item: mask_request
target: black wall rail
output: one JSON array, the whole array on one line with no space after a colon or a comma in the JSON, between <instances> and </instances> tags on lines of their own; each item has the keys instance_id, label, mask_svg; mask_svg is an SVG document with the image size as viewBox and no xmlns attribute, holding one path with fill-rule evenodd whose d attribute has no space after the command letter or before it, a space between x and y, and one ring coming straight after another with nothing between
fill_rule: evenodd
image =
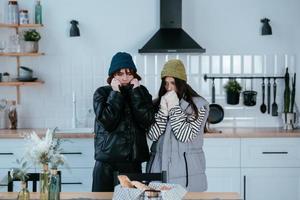
<instances>
[{"instance_id":1,"label":"black wall rail","mask_svg":"<svg viewBox=\"0 0 300 200\"><path fill-rule=\"evenodd\" d=\"M283 79L286 77L282 76L210 76L206 74L205 73L204 78L205 82L208 79Z\"/></svg>"}]
</instances>

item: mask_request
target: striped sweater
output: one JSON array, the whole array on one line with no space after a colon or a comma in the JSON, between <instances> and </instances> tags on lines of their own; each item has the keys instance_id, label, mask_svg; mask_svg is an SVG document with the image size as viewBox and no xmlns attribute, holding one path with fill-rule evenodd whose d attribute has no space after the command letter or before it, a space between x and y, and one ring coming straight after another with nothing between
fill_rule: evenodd
<instances>
[{"instance_id":1,"label":"striped sweater","mask_svg":"<svg viewBox=\"0 0 300 200\"><path fill-rule=\"evenodd\" d=\"M148 135L149 138L154 141L157 141L159 138L165 131L168 120L169 120L172 128L172 130L177 140L181 142L189 142L193 140L197 135L199 132L201 128L201 126L204 120L205 115L207 111L204 107L201 107L198 111L198 118L197 118L193 115L189 115L184 112L179 105L177 105L169 111L169 116L165 116L163 112L159 110L155 115L155 123L151 125Z\"/></svg>"}]
</instances>

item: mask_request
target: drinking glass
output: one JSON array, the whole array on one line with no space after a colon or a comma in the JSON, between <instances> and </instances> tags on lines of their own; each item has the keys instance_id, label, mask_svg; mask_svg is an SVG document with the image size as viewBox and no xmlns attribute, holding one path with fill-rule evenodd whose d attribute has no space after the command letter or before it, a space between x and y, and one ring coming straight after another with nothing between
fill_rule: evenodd
<instances>
[{"instance_id":1,"label":"drinking glass","mask_svg":"<svg viewBox=\"0 0 300 200\"><path fill-rule=\"evenodd\" d=\"M0 52L4 52L4 51L6 47L6 42L4 41L0 41Z\"/></svg>"}]
</instances>

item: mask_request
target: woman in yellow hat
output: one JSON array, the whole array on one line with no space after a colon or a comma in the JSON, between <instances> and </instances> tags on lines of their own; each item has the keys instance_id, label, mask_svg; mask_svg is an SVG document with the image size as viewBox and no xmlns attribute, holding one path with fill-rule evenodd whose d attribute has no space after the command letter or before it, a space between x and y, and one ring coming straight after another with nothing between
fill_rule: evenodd
<instances>
[{"instance_id":1,"label":"woman in yellow hat","mask_svg":"<svg viewBox=\"0 0 300 200\"><path fill-rule=\"evenodd\" d=\"M158 97L154 103L154 105L157 111L155 115L155 121L149 129L148 136L151 140L155 141L151 148L152 155L150 160L147 165L147 172L156 172L167 171L167 179L168 183L176 183L186 187L188 191L205 191L207 188L207 180L205 172L205 156L202 148L203 144L203 136L205 123L208 117L209 109L209 104L205 99L195 92L187 82L187 77L183 63L179 59L174 59L168 61L164 66L161 75L162 82L159 91Z\"/></svg>"}]
</instances>

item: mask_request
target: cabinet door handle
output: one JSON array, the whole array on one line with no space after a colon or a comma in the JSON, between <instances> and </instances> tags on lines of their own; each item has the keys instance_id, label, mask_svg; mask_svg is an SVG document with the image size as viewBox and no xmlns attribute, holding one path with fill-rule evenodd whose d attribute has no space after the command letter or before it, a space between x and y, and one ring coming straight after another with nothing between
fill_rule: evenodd
<instances>
[{"instance_id":1,"label":"cabinet door handle","mask_svg":"<svg viewBox=\"0 0 300 200\"><path fill-rule=\"evenodd\" d=\"M65 185L81 185L84 183L80 182L63 182L60 184Z\"/></svg>"},{"instance_id":2,"label":"cabinet door handle","mask_svg":"<svg viewBox=\"0 0 300 200\"><path fill-rule=\"evenodd\" d=\"M243 182L244 196L243 194L244 199L242 200L246 200L246 175L244 175L243 178Z\"/></svg>"},{"instance_id":3,"label":"cabinet door handle","mask_svg":"<svg viewBox=\"0 0 300 200\"><path fill-rule=\"evenodd\" d=\"M6 152L8 153L4 152L2 153L0 153L0 155L13 155L15 153Z\"/></svg>"},{"instance_id":4,"label":"cabinet door handle","mask_svg":"<svg viewBox=\"0 0 300 200\"><path fill-rule=\"evenodd\" d=\"M69 155L80 155L83 153L81 152L63 152L60 154Z\"/></svg>"},{"instance_id":5,"label":"cabinet door handle","mask_svg":"<svg viewBox=\"0 0 300 200\"><path fill-rule=\"evenodd\" d=\"M282 152L262 152L262 154L287 154L289 153L284 151Z\"/></svg>"}]
</instances>

